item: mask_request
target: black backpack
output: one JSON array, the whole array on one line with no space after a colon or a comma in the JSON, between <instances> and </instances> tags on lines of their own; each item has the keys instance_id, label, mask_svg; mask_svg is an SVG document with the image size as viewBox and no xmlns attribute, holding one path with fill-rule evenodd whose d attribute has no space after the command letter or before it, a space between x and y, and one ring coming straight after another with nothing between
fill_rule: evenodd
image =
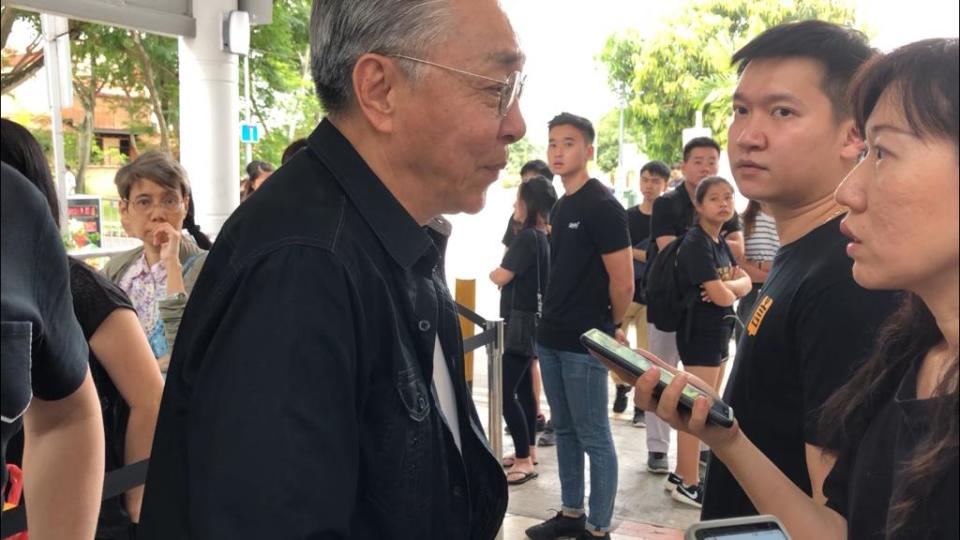
<instances>
[{"instance_id":1,"label":"black backpack","mask_svg":"<svg viewBox=\"0 0 960 540\"><path fill-rule=\"evenodd\" d=\"M657 253L652 261L648 261L644 278L645 294L647 305L647 319L658 329L664 332L675 332L681 329L685 314L697 300L695 290L683 290L680 285L678 271L678 257L684 234L673 240Z\"/></svg>"}]
</instances>

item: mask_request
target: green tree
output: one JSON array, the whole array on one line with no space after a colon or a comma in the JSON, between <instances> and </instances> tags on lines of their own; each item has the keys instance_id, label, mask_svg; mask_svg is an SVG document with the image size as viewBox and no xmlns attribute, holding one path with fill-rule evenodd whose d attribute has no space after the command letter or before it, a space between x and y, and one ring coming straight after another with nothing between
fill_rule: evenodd
<instances>
[{"instance_id":1,"label":"green tree","mask_svg":"<svg viewBox=\"0 0 960 540\"><path fill-rule=\"evenodd\" d=\"M605 173L614 173L619 166L620 148L620 109L614 109L602 116L597 125L596 162L597 167ZM636 134L626 128L626 120L627 112L624 111L625 120L624 139L624 147L637 144Z\"/></svg>"},{"instance_id":2,"label":"green tree","mask_svg":"<svg viewBox=\"0 0 960 540\"><path fill-rule=\"evenodd\" d=\"M536 159L546 159L546 152L540 147L530 142L529 138L525 137L508 147L508 160L507 165L501 176L501 183L503 187L514 187L520 184L520 169L529 161Z\"/></svg>"},{"instance_id":3,"label":"green tree","mask_svg":"<svg viewBox=\"0 0 960 540\"><path fill-rule=\"evenodd\" d=\"M736 72L730 65L730 58L735 51L766 29L781 23L816 18L856 27L854 9L840 0L798 0L791 2L772 0L705 0L691 3L675 16L659 25L663 30L648 38L642 38L634 31L610 36L599 58L607 67L609 87L627 103L626 127L639 143L641 150L652 158L673 162L680 161L682 153L681 129L693 126L697 111L703 111L704 126L713 129L714 137L724 146L726 141L726 126L730 116L729 98L736 83Z\"/></svg>"},{"instance_id":4,"label":"green tree","mask_svg":"<svg viewBox=\"0 0 960 540\"><path fill-rule=\"evenodd\" d=\"M310 71L309 36L310 3L304 0L275 0L272 24L253 26L251 36L250 67L252 85L251 104L254 119L263 127L264 132L260 141L254 148L255 158L279 165L283 150L295 139L307 136L322 118L323 110L315 94ZM243 67L241 59L241 81ZM241 169L247 164L241 162Z\"/></svg>"}]
</instances>

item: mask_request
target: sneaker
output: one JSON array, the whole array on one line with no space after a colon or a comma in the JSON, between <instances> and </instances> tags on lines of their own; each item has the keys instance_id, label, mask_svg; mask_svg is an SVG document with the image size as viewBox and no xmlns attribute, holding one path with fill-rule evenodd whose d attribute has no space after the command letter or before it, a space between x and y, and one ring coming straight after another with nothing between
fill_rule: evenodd
<instances>
[{"instance_id":1,"label":"sneaker","mask_svg":"<svg viewBox=\"0 0 960 540\"><path fill-rule=\"evenodd\" d=\"M635 406L634 415L632 422L633 427L641 428L645 427L645 412L641 409Z\"/></svg>"},{"instance_id":2,"label":"sneaker","mask_svg":"<svg viewBox=\"0 0 960 540\"><path fill-rule=\"evenodd\" d=\"M527 537L533 540L553 540L562 537L576 537L585 532L586 515L575 518L564 516L562 512L557 512L556 516L538 525L530 527L525 530Z\"/></svg>"},{"instance_id":3,"label":"sneaker","mask_svg":"<svg viewBox=\"0 0 960 540\"><path fill-rule=\"evenodd\" d=\"M652 473L659 474L667 474L669 471L669 466L666 453L660 452L649 452L648 455L647 466L647 470Z\"/></svg>"},{"instance_id":4,"label":"sneaker","mask_svg":"<svg viewBox=\"0 0 960 540\"><path fill-rule=\"evenodd\" d=\"M578 536L576 540L611 540L610 532L606 532L603 536L596 536L585 530L585 531Z\"/></svg>"},{"instance_id":5,"label":"sneaker","mask_svg":"<svg viewBox=\"0 0 960 540\"><path fill-rule=\"evenodd\" d=\"M537 444L538 447L547 447L556 445L556 434L549 419L546 423L545 428L538 441Z\"/></svg>"},{"instance_id":6,"label":"sneaker","mask_svg":"<svg viewBox=\"0 0 960 540\"><path fill-rule=\"evenodd\" d=\"M682 479L676 473L670 472L663 482L663 489L667 492L673 492L677 486L682 483Z\"/></svg>"},{"instance_id":7,"label":"sneaker","mask_svg":"<svg viewBox=\"0 0 960 540\"><path fill-rule=\"evenodd\" d=\"M699 509L702 507L703 497L703 493L702 484L692 485L685 485L682 483L677 486L671 494L671 496L674 500Z\"/></svg>"},{"instance_id":8,"label":"sneaker","mask_svg":"<svg viewBox=\"0 0 960 540\"><path fill-rule=\"evenodd\" d=\"M626 410L627 404L627 395L632 387L623 385L616 385L616 395L613 406L613 413L622 413Z\"/></svg>"},{"instance_id":9,"label":"sneaker","mask_svg":"<svg viewBox=\"0 0 960 540\"><path fill-rule=\"evenodd\" d=\"M543 414L537 416L535 429L537 433L544 432L546 425L546 420Z\"/></svg>"}]
</instances>

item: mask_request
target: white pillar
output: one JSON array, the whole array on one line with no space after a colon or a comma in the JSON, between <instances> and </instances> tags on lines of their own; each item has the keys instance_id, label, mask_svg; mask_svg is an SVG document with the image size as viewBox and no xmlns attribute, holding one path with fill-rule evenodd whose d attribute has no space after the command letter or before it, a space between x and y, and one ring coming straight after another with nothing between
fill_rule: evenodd
<instances>
[{"instance_id":1,"label":"white pillar","mask_svg":"<svg viewBox=\"0 0 960 540\"><path fill-rule=\"evenodd\" d=\"M237 0L193 0L193 12L196 22L196 38L179 38L180 118L180 161L189 174L195 201L197 221L207 234L218 232L226 219L239 204L239 184L240 178L238 58L222 49L221 32L223 15L237 9Z\"/></svg>"}]
</instances>

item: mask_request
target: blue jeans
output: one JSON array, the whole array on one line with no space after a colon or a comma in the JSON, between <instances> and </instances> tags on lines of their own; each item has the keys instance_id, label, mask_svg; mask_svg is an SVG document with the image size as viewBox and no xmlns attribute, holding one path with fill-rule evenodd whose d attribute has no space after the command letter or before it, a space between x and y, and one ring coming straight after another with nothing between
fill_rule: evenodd
<instances>
[{"instance_id":1,"label":"blue jeans","mask_svg":"<svg viewBox=\"0 0 960 540\"><path fill-rule=\"evenodd\" d=\"M584 452L590 457L591 486L589 500L590 510L587 521L587 528L597 531L608 531L612 520L618 480L618 463L607 412L608 392L608 370L589 354L566 352L537 346L544 389L550 406L551 419L556 433L563 511L583 513L584 509Z\"/></svg>"}]
</instances>

